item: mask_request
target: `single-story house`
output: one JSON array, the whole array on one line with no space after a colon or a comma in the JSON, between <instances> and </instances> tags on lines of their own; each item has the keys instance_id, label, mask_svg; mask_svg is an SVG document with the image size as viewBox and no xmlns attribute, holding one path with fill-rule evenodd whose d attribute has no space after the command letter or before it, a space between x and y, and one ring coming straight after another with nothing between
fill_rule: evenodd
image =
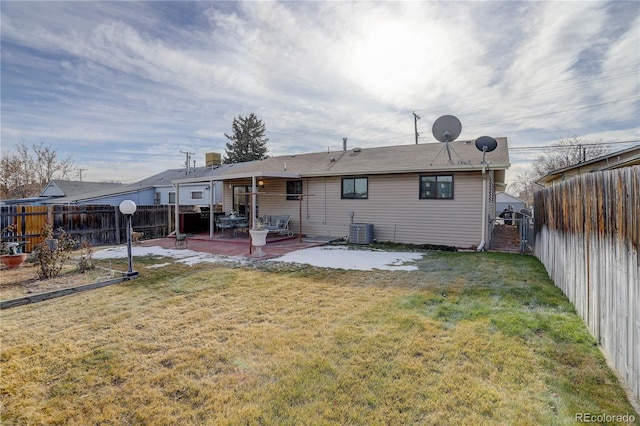
<instances>
[{"instance_id":1,"label":"single-story house","mask_svg":"<svg viewBox=\"0 0 640 426\"><path fill-rule=\"evenodd\" d=\"M640 144L627 149L608 154L586 161L570 166L555 170L549 173L537 181L538 184L547 187L560 183L574 176L593 172L633 166L640 165Z\"/></svg>"},{"instance_id":2,"label":"single-story house","mask_svg":"<svg viewBox=\"0 0 640 426\"><path fill-rule=\"evenodd\" d=\"M47 203L54 199L61 199L65 197L72 197L88 193L93 193L99 191L115 189L124 185L120 183L93 182L87 181L76 181L55 179L50 181L38 196L18 199L2 200L2 204L11 205L42 205Z\"/></svg>"},{"instance_id":3,"label":"single-story house","mask_svg":"<svg viewBox=\"0 0 640 426\"><path fill-rule=\"evenodd\" d=\"M46 187L42 191L39 196L47 198L57 198L77 196L83 194L119 188L125 185L120 183L100 182L79 181L61 180L56 179L50 181Z\"/></svg>"},{"instance_id":4,"label":"single-story house","mask_svg":"<svg viewBox=\"0 0 640 426\"><path fill-rule=\"evenodd\" d=\"M448 144L436 143L370 148L347 148L346 140L342 151L323 152L270 157L264 160L233 164L216 176L181 178L173 181L178 192L186 185L222 181L222 203L225 213L233 211L255 217L266 215L291 215L290 227L297 233L312 237L348 237L353 224L371 224L376 241L454 246L460 248L482 248L489 242L488 225L496 215L496 192L505 188L505 171L510 166L507 138L497 138L498 145L495 151L486 154L486 160L472 141L456 141Z\"/></svg>"},{"instance_id":5,"label":"single-story house","mask_svg":"<svg viewBox=\"0 0 640 426\"><path fill-rule=\"evenodd\" d=\"M94 182L88 182L53 180L47 186L40 195L39 204L48 205L62 205L66 204L75 205L108 205L117 206L124 200L128 199L133 201L138 205L176 204L176 191L171 182L176 179L192 177L209 177L224 172L227 165L212 167L199 167L187 169L170 169L131 184ZM199 183L191 185L180 193L179 204L183 206L195 207L221 203L222 199L221 182L217 181L212 187L210 183Z\"/></svg>"},{"instance_id":6,"label":"single-story house","mask_svg":"<svg viewBox=\"0 0 640 426\"><path fill-rule=\"evenodd\" d=\"M510 206L512 206L514 211L519 211L526 208L526 202L516 197L509 194L502 192L497 193L496 211L499 213L505 210Z\"/></svg>"}]
</instances>

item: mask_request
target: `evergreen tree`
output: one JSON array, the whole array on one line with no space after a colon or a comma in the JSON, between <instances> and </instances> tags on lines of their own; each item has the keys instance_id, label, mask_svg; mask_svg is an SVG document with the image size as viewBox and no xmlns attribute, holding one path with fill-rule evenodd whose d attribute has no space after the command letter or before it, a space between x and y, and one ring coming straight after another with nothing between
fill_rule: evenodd
<instances>
[{"instance_id":1,"label":"evergreen tree","mask_svg":"<svg viewBox=\"0 0 640 426\"><path fill-rule=\"evenodd\" d=\"M225 164L243 162L263 159L267 157L267 151L266 143L269 139L265 138L265 126L262 121L257 118L252 112L247 118L240 115L234 119L232 125L233 135L224 134L233 143L226 143L226 150L224 160Z\"/></svg>"}]
</instances>

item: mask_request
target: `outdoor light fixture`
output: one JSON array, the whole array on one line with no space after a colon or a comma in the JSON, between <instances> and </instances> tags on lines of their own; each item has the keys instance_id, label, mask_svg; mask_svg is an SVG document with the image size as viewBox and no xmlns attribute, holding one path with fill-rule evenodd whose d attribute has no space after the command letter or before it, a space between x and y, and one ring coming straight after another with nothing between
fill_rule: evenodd
<instances>
[{"instance_id":1,"label":"outdoor light fixture","mask_svg":"<svg viewBox=\"0 0 640 426\"><path fill-rule=\"evenodd\" d=\"M131 249L132 238L131 231L132 233L132 216L135 212L137 208L136 204L131 200L125 200L120 203L119 208L120 212L126 216L127 216L127 243L128 265L128 271L126 275L127 279L132 279L138 276L138 272L132 270L132 247Z\"/></svg>"},{"instance_id":2,"label":"outdoor light fixture","mask_svg":"<svg viewBox=\"0 0 640 426\"><path fill-rule=\"evenodd\" d=\"M263 180L259 180L258 183L258 187L260 188L264 188L264 182Z\"/></svg>"}]
</instances>

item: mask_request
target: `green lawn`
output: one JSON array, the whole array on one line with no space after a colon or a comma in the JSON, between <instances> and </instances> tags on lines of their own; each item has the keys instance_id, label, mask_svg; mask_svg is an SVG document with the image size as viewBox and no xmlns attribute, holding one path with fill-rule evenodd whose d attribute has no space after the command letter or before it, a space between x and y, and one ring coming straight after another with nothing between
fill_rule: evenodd
<instances>
[{"instance_id":1,"label":"green lawn","mask_svg":"<svg viewBox=\"0 0 640 426\"><path fill-rule=\"evenodd\" d=\"M63 298L2 311L2 332L0 392L3 424L141 424L166 425L189 424L311 425L440 424L575 424L576 413L631 414L638 418L579 317L534 257L491 253L429 252L418 263L418 272L344 271L272 263L258 268L234 268L205 264L190 267L178 264L156 269L143 268L168 259L135 259L141 275L137 280Z\"/></svg>"}]
</instances>

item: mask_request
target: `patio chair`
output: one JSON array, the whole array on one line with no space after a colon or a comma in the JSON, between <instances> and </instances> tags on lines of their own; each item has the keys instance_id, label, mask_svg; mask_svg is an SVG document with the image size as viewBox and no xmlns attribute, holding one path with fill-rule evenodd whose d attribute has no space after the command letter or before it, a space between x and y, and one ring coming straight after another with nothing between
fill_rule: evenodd
<instances>
[{"instance_id":1,"label":"patio chair","mask_svg":"<svg viewBox=\"0 0 640 426\"><path fill-rule=\"evenodd\" d=\"M237 231L239 231L244 234L248 234L249 225L248 220L244 219L242 220L237 221L233 224L235 225L235 230L237 236Z\"/></svg>"},{"instance_id":2,"label":"patio chair","mask_svg":"<svg viewBox=\"0 0 640 426\"><path fill-rule=\"evenodd\" d=\"M175 244L176 248L188 248L188 245L187 234L176 233L176 237Z\"/></svg>"},{"instance_id":3,"label":"patio chair","mask_svg":"<svg viewBox=\"0 0 640 426\"><path fill-rule=\"evenodd\" d=\"M235 229L236 226L229 218L220 216L216 222L216 224L217 228L221 230L221 235L224 239L225 229L230 230Z\"/></svg>"}]
</instances>

